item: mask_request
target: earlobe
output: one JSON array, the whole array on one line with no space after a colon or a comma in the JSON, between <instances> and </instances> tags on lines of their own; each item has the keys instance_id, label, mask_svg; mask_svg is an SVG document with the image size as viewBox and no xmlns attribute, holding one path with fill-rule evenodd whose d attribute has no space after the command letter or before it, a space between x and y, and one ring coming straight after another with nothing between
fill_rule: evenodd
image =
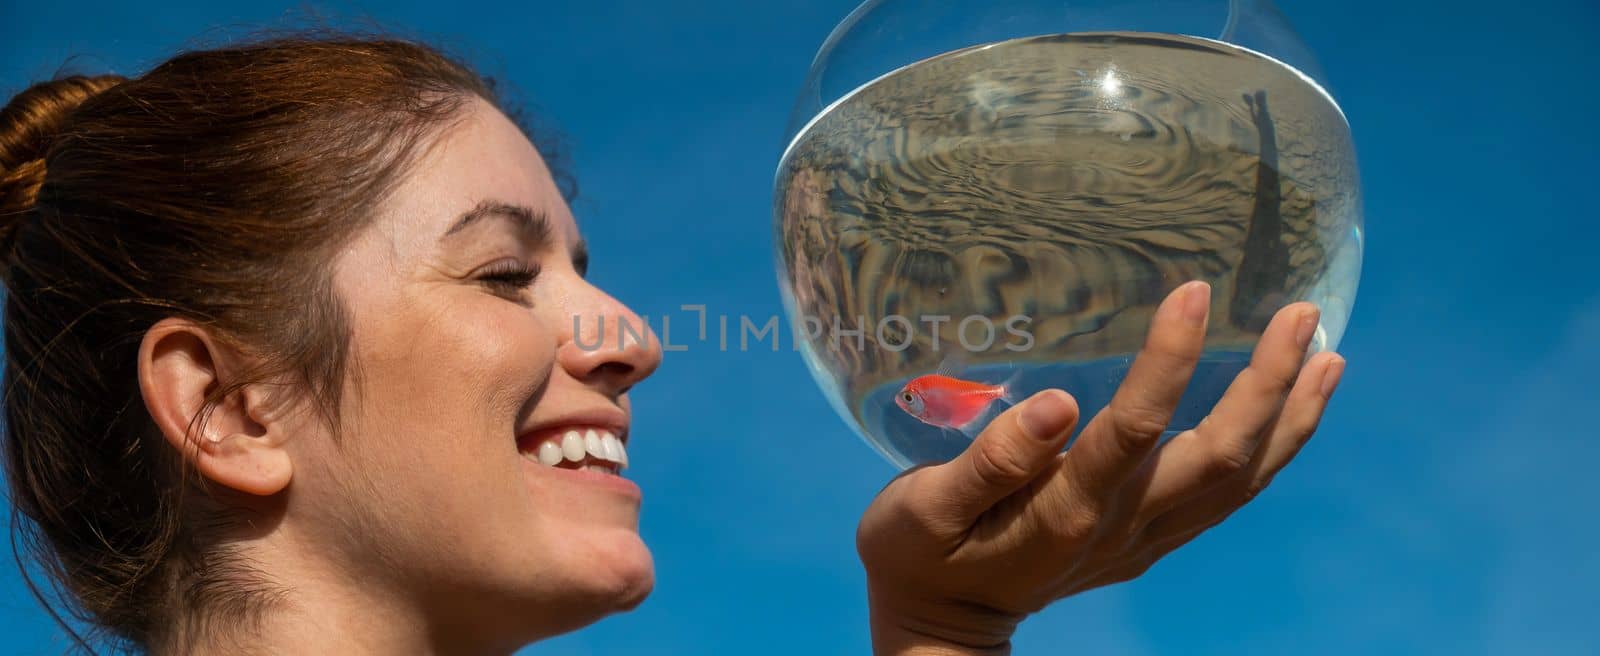
<instances>
[{"instance_id":1,"label":"earlobe","mask_svg":"<svg viewBox=\"0 0 1600 656\"><path fill-rule=\"evenodd\" d=\"M168 317L146 331L139 353L139 383L148 413L168 443L184 457L195 470L210 481L246 494L266 496L278 493L288 485L293 465L283 439L286 429L278 415L264 406L271 401L251 387L238 388L205 412L206 397L236 381L235 376L243 370L241 357L192 321Z\"/></svg>"}]
</instances>

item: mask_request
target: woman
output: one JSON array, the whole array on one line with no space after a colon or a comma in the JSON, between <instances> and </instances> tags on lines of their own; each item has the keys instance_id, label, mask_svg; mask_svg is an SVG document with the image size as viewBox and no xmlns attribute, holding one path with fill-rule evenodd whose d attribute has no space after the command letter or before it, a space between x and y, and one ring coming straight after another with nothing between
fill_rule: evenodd
<instances>
[{"instance_id":1,"label":"woman","mask_svg":"<svg viewBox=\"0 0 1600 656\"><path fill-rule=\"evenodd\" d=\"M291 38L181 55L134 79L69 77L32 86L0 109L0 219L6 266L6 457L12 494L31 546L83 617L129 647L156 653L503 653L635 607L653 587L652 561L636 530L640 490L619 474L629 440L628 392L659 365L660 344L616 329L643 322L585 279L586 249L557 177L480 77L426 47L388 39ZM1204 424L1158 447L1158 440L1201 351L1210 290L1193 282L1167 298L1117 400L1061 455L1078 415L1065 392L1042 392L1002 414L960 458L895 478L868 509L856 538L869 583L874 649L879 654L1006 653L1011 633L1025 616L1066 595L1131 578L1257 494L1310 437L1343 366L1333 353L1302 360L1318 315L1303 303L1284 308L1269 327L1252 362Z\"/></svg>"}]
</instances>

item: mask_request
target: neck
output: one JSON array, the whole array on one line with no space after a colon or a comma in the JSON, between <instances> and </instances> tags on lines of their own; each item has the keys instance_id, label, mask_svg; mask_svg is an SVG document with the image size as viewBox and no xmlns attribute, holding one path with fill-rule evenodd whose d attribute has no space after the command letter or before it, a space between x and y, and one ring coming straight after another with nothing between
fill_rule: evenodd
<instances>
[{"instance_id":1,"label":"neck","mask_svg":"<svg viewBox=\"0 0 1600 656\"><path fill-rule=\"evenodd\" d=\"M481 631L430 612L414 595L374 572L360 572L312 555L282 530L231 546L228 574L211 589L191 595L172 631L150 651L154 654L274 654L291 653L386 654L510 654L519 644L496 644Z\"/></svg>"}]
</instances>

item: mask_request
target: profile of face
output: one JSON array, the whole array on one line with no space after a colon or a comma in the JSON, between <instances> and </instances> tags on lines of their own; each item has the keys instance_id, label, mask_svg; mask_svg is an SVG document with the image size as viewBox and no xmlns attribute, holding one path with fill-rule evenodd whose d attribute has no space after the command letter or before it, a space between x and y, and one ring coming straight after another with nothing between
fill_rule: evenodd
<instances>
[{"instance_id":1,"label":"profile of face","mask_svg":"<svg viewBox=\"0 0 1600 656\"><path fill-rule=\"evenodd\" d=\"M304 579L373 593L376 613L417 613L433 619L435 636L447 644L506 647L577 628L640 603L653 586L652 560L637 531L641 495L634 483L602 470L624 456L608 445L574 463L567 435L628 438L628 390L659 365L660 346L639 317L584 279L587 257L577 225L541 156L515 124L485 101L475 101L422 152L364 230L334 259L333 289L350 316L352 374L345 388L339 436L307 420L283 449L293 469L280 529L304 566L318 570ZM561 453L558 467L539 462L541 448L548 460Z\"/></svg>"}]
</instances>

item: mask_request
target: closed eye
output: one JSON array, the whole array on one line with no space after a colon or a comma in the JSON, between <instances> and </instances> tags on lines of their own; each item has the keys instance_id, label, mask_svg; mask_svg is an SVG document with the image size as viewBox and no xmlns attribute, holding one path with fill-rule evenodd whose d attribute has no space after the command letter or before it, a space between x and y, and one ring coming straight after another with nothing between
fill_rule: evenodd
<instances>
[{"instance_id":1,"label":"closed eye","mask_svg":"<svg viewBox=\"0 0 1600 656\"><path fill-rule=\"evenodd\" d=\"M520 297L536 280L541 270L537 264L530 265L521 261L508 259L498 261L484 268L474 279L499 294Z\"/></svg>"}]
</instances>

